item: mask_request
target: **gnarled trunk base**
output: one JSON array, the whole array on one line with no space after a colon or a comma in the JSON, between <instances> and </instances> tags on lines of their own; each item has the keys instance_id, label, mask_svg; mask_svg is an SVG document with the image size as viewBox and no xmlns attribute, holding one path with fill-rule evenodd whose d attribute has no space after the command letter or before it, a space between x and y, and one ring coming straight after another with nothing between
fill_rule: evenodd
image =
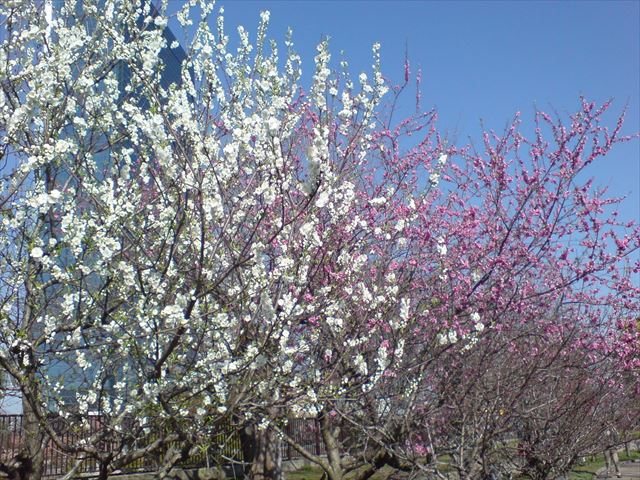
<instances>
[{"instance_id":1,"label":"gnarled trunk base","mask_svg":"<svg viewBox=\"0 0 640 480\"><path fill-rule=\"evenodd\" d=\"M245 476L252 480L283 480L282 461L280 442L274 430L270 429L259 429L256 424L250 424L242 429L240 434L245 464Z\"/></svg>"}]
</instances>

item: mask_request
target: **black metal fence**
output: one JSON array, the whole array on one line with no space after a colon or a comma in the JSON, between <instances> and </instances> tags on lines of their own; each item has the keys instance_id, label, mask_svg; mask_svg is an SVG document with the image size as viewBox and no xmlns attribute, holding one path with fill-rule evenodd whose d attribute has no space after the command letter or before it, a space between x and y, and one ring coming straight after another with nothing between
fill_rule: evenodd
<instances>
[{"instance_id":1,"label":"black metal fence","mask_svg":"<svg viewBox=\"0 0 640 480\"><path fill-rule=\"evenodd\" d=\"M320 429L317 420L301 418L291 418L288 421L284 431L290 437L299 445L303 447L306 451L315 455L321 455L325 454L325 449L324 444L321 439ZM284 442L282 455L284 460L291 460L299 458L302 456L299 452L291 447L288 443Z\"/></svg>"},{"instance_id":2,"label":"black metal fence","mask_svg":"<svg viewBox=\"0 0 640 480\"><path fill-rule=\"evenodd\" d=\"M196 468L228 464L242 461L242 446L238 428L230 423L218 428L215 433L209 436L207 444L194 455L179 465L184 468ZM0 461L6 462L17 455L22 450L24 440L23 415L0 415ZM288 420L284 431L309 453L320 455L325 451L317 421L313 419L295 418ZM82 429L59 418L52 418L50 422L63 444L71 446L99 432L104 426L99 416L87 416ZM50 440L46 445L43 474L46 477L62 476L74 467L78 458L62 451ZM129 473L153 471L157 468L160 459L157 454L146 456L130 463L117 472ZM95 459L85 459L77 469L76 474L85 477L97 473L100 467ZM301 454L285 442L282 443L282 460L292 460L301 457ZM121 445L102 440L98 446L102 452L118 450ZM146 442L151 442L154 437L148 437ZM146 445L132 445L138 448Z\"/></svg>"}]
</instances>

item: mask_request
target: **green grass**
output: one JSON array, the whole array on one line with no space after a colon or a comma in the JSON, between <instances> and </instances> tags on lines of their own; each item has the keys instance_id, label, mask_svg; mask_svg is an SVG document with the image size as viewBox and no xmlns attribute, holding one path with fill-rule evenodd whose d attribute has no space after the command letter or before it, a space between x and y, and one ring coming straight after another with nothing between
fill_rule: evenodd
<instances>
[{"instance_id":1,"label":"green grass","mask_svg":"<svg viewBox=\"0 0 640 480\"><path fill-rule=\"evenodd\" d=\"M587 462L583 465L578 466L573 469L569 475L569 480L587 480L591 479L595 476L597 471L605 466L604 455L600 453L599 455L587 458Z\"/></svg>"},{"instance_id":2,"label":"green grass","mask_svg":"<svg viewBox=\"0 0 640 480\"><path fill-rule=\"evenodd\" d=\"M295 471L285 473L286 480L319 480L322 476L322 469L316 466L305 466ZM369 480L386 480L394 470L390 467L384 467L373 475ZM349 474L345 479L349 480Z\"/></svg>"},{"instance_id":3,"label":"green grass","mask_svg":"<svg viewBox=\"0 0 640 480\"><path fill-rule=\"evenodd\" d=\"M286 472L285 475L286 480L319 480L322 475L322 471L319 467L313 466L305 466L297 470L290 472Z\"/></svg>"},{"instance_id":4,"label":"green grass","mask_svg":"<svg viewBox=\"0 0 640 480\"><path fill-rule=\"evenodd\" d=\"M598 470L605 467L605 462L603 453L592 457L588 457L586 464L575 467L569 474L569 480L590 480L594 478ZM623 451L619 453L619 461L622 462L630 460L635 460L640 458L640 451L631 452L631 456L627 456L625 452Z\"/></svg>"},{"instance_id":5,"label":"green grass","mask_svg":"<svg viewBox=\"0 0 640 480\"><path fill-rule=\"evenodd\" d=\"M297 470L285 473L285 480L320 480L322 476L322 470L320 467L308 465ZM396 471L393 467L386 466L375 472L373 476L368 480L386 480L390 475ZM439 465L440 472L447 472L452 469L445 463ZM346 475L346 480L353 478L353 473ZM449 456L443 456L443 458L449 459Z\"/></svg>"},{"instance_id":6,"label":"green grass","mask_svg":"<svg viewBox=\"0 0 640 480\"><path fill-rule=\"evenodd\" d=\"M576 467L569 474L569 480L593 480L598 470L605 467L604 455L600 454L595 456L587 458L587 463ZM305 466L295 471L285 473L286 480L320 480L322 476L322 469L316 466ZM385 467L374 474L370 480L386 480L394 470L389 467ZM631 456L627 456L625 452L619 452L619 461L622 462L632 460L640 459L640 451L631 452ZM441 471L448 469L441 467Z\"/></svg>"}]
</instances>

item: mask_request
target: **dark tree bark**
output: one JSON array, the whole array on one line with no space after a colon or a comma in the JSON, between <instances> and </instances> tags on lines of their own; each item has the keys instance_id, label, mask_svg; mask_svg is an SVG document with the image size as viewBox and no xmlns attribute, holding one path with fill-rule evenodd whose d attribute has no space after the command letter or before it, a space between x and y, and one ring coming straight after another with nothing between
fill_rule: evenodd
<instances>
[{"instance_id":1,"label":"dark tree bark","mask_svg":"<svg viewBox=\"0 0 640 480\"><path fill-rule=\"evenodd\" d=\"M10 480L41 480L43 472L45 441L46 437L43 429L29 402L23 396L23 436L24 442L22 446L22 450L11 460L0 463L0 471L4 473Z\"/></svg>"},{"instance_id":2,"label":"dark tree bark","mask_svg":"<svg viewBox=\"0 0 640 480\"><path fill-rule=\"evenodd\" d=\"M23 413L25 444L26 449L31 461L31 471L28 477L31 480L40 480L43 474L44 460L46 441L46 435L43 427L28 401L23 400Z\"/></svg>"},{"instance_id":3,"label":"dark tree bark","mask_svg":"<svg viewBox=\"0 0 640 480\"><path fill-rule=\"evenodd\" d=\"M283 480L282 461L280 442L275 431L269 428L260 430L254 422L245 426L240 433L242 447L245 466L244 470L245 476L253 480Z\"/></svg>"}]
</instances>

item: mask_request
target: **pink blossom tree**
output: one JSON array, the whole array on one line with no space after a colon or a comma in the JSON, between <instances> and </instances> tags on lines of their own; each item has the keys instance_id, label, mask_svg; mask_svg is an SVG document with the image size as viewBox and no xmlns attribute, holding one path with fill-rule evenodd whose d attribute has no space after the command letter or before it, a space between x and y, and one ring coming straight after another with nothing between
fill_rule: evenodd
<instances>
[{"instance_id":1,"label":"pink blossom tree","mask_svg":"<svg viewBox=\"0 0 640 480\"><path fill-rule=\"evenodd\" d=\"M545 449L542 476L565 471L581 455L600 447L604 411L614 423L632 411L637 380L632 372L637 362L637 289L630 281L629 255L638 248L637 230L602 214L603 205L615 203L579 180L584 168L628 137L620 137L621 118L612 133L598 125L607 105L597 108L584 100L569 129L538 112L536 137L530 141L518 132L517 120L503 136L486 133L484 154L469 148L448 151L463 161L448 160L429 127L423 143L402 155L380 142L373 145L369 159L382 158L378 178L392 178L398 187L389 198L372 197L369 212L373 227L370 274L375 289L391 278L397 283L398 309L388 311L382 322L363 320L371 313L353 314L354 330L379 331L375 340L362 341L358 356L344 363L329 364L336 381L349 386L348 402L328 395L318 408L326 449L335 451L324 459L308 454L334 479L355 468L364 478L385 464L404 469L420 468L437 475L437 454L452 456L459 475L469 477L488 475L490 466L513 469L521 467L513 441L533 410L547 411L537 437ZM337 337L329 332L320 344L347 353L350 333ZM449 185L436 190L416 181L418 169L426 167L432 188L440 178ZM398 146L397 133L384 129L375 136ZM379 380L374 372L383 353L386 365ZM578 427L591 434L581 442L568 439L570 435L582 436ZM544 394L556 378L557 398ZM553 141L543 140L547 127ZM368 392L372 377L379 382ZM619 228L631 229L622 237ZM342 286L348 293L355 284ZM329 356L318 349L316 356Z\"/></svg>"}]
</instances>

